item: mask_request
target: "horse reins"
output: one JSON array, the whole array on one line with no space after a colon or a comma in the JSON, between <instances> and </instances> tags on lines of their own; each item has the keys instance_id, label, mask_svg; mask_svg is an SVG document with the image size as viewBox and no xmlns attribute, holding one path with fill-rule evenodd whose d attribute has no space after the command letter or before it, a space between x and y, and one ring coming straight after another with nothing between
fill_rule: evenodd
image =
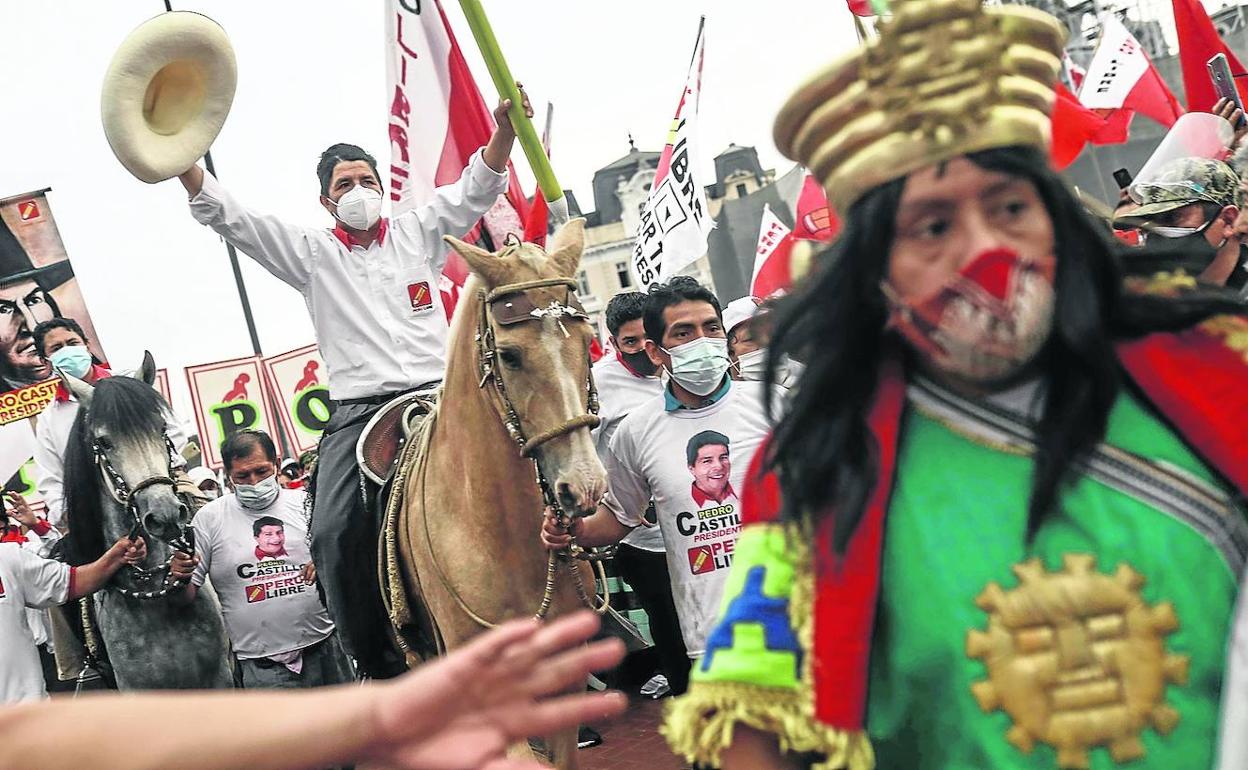
<instances>
[{"instance_id":1,"label":"horse reins","mask_svg":"<svg viewBox=\"0 0 1248 770\"><path fill-rule=\"evenodd\" d=\"M113 500L124 507L134 520L129 536L132 541L145 531L138 508L138 494L145 490L156 486L167 485L176 491L177 482L173 477L173 459L177 452L167 432L162 435L169 454L168 472L165 476L150 476L131 487L114 467L106 451L97 440L92 439L91 448L105 488ZM163 598L171 590L180 585L181 581L169 579L168 571L173 558L172 553L163 565L150 569L130 564L124 565L140 583L148 584L158 575L165 573L161 588L147 591L137 591L114 584L113 588L123 595L134 599L147 600ZM164 542L176 551L182 551L190 555L194 553L193 532L187 527L180 536Z\"/></svg>"},{"instance_id":2,"label":"horse reins","mask_svg":"<svg viewBox=\"0 0 1248 770\"><path fill-rule=\"evenodd\" d=\"M537 482L541 490L544 504L555 511L558 524L566 529L568 517L549 483L535 454L537 447L584 427L591 428L598 426L598 396L591 370L587 375L588 413L571 417L560 425L528 438L497 368L497 353L492 320L505 325L553 318L567 337L568 333L563 324L564 317L588 321L588 316L575 297L576 282L568 278L551 278L502 285L487 292L483 289L477 292L481 307L475 338L480 376L478 388L484 389L488 381L492 382L497 411L508 434L520 449L521 456L533 462ZM600 556L581 547L573 541L566 550L549 552L543 597L535 616L539 620L545 617L552 603L560 564L574 557L593 562L602 580L604 593L602 602L598 604L589 596L579 570L573 570L574 586L581 602L598 613L605 613L610 606L610 591ZM444 587L462 611L478 624L488 628L496 626L472 610L453 587L437 560L430 545L431 559ZM553 300L545 307L537 307L525 293L534 289L559 286L568 288L569 299L566 304ZM502 308L502 317L493 309L494 304L509 299ZM426 539L429 537L427 510L425 516Z\"/></svg>"}]
</instances>

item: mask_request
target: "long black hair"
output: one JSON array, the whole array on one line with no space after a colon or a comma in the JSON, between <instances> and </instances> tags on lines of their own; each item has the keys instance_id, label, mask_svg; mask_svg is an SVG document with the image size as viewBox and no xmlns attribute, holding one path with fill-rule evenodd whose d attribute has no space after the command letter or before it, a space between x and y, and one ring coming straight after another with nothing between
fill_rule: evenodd
<instances>
[{"instance_id":1,"label":"long black hair","mask_svg":"<svg viewBox=\"0 0 1248 770\"><path fill-rule=\"evenodd\" d=\"M783 519L811 526L832 515L834 548L842 553L860 521L878 473L878 450L866 421L882 363L894 346L885 331L887 311L881 289L894 236L894 221L905 179L878 186L852 205L837 241L817 258L817 270L777 306L769 356L769 383L785 353L807 366L776 427L764 463L776 472L783 494ZM1114 340L1155 331L1183 329L1217 313L1244 312L1244 305L1230 292L1209 288L1174 299L1124 293L1117 244L1107 230L1091 218L1039 150L1025 146L975 152L965 157L981 168L1029 180L1034 184L1052 220L1057 261L1054 328L1039 360L1045 402L1036 431L1035 467L1028 510L1028 531L1033 534L1044 514L1052 508L1071 462L1093 448L1104 435L1108 414L1122 384Z\"/></svg>"},{"instance_id":2,"label":"long black hair","mask_svg":"<svg viewBox=\"0 0 1248 770\"><path fill-rule=\"evenodd\" d=\"M89 405L81 406L71 428L64 460L64 478L66 522L69 530L64 547L69 564L82 565L99 559L111 544L106 541L104 531L103 489L92 446L95 425L104 427L114 444L163 434L165 429L165 412L168 407L162 396L152 387L138 379L118 376L99 380L96 384Z\"/></svg>"}]
</instances>

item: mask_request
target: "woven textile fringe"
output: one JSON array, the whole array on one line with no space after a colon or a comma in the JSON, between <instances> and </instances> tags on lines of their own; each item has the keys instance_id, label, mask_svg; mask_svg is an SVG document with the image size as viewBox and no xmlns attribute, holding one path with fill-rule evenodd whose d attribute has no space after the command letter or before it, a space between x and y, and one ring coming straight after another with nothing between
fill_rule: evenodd
<instances>
[{"instance_id":1,"label":"woven textile fringe","mask_svg":"<svg viewBox=\"0 0 1248 770\"><path fill-rule=\"evenodd\" d=\"M809 716L798 691L733 683L703 683L694 683L687 695L673 700L668 707L662 731L673 751L690 762L719 767L722 751L732 744L734 727L739 723L777 736L781 752L822 754L824 758L810 766L815 770L872 770L874 762L873 752L865 732L842 730L818 723Z\"/></svg>"}]
</instances>

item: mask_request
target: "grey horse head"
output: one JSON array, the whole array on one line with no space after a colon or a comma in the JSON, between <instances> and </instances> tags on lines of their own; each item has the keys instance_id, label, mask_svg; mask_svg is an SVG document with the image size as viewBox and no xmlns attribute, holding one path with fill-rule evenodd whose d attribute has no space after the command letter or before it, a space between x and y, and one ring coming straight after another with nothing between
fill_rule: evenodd
<instances>
[{"instance_id":1,"label":"grey horse head","mask_svg":"<svg viewBox=\"0 0 1248 770\"><path fill-rule=\"evenodd\" d=\"M133 530L137 518L148 542L149 562L168 557L169 549L160 545L181 536L190 521L190 510L176 494L171 475L171 452L166 433L167 403L153 387L156 368L150 352L146 353L136 377L114 376L89 384L62 371L57 372L67 390L75 396L80 406L76 435L91 446L101 467L99 477L104 491L126 499L126 490L132 493L123 505L105 505L101 523L105 546Z\"/></svg>"}]
</instances>

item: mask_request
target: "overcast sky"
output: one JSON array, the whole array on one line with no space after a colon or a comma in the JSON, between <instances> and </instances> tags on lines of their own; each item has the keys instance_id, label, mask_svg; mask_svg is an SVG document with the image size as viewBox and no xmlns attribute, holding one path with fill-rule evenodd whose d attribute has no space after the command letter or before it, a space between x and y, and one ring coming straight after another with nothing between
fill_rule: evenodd
<instances>
[{"instance_id":1,"label":"overcast sky","mask_svg":"<svg viewBox=\"0 0 1248 770\"><path fill-rule=\"evenodd\" d=\"M164 9L161 0L0 1L0 72L4 73L0 128L0 197L51 186L50 201L103 345L117 368L132 368L147 347L171 373L176 405L189 418L183 366L252 354L224 248L215 234L193 222L176 179L151 187L132 178L113 157L99 123L100 80L117 45L133 27ZM679 95L701 13L708 16L700 137L704 180L710 182L709 160L731 143L757 146L765 167L790 168L770 142L770 125L777 108L800 79L854 45L853 24L844 3L836 0L774 0L770 2L639 0L625 4L571 0L484 0L513 74L525 82L541 119L546 100L555 102L552 160L562 186L574 188L583 208L592 209L591 173L626 152L630 130L642 149L660 149ZM237 53L239 81L232 112L212 152L220 178L243 202L300 224L330 224L318 198L314 167L321 150L338 140L360 144L389 165L382 3L378 0L274 2L250 0L173 0L175 9L201 11L223 24ZM301 297L243 257L243 268L265 354L279 353L314 340ZM497 99L455 0L446 9L488 102ZM533 182L518 147L514 157L529 191Z\"/></svg>"}]
</instances>

